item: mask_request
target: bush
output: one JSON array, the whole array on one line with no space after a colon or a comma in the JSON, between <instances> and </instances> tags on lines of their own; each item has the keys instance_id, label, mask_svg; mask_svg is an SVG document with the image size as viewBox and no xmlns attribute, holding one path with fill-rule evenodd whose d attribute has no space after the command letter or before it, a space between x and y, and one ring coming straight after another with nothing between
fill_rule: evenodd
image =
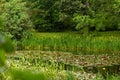
<instances>
[{"instance_id":1,"label":"bush","mask_svg":"<svg viewBox=\"0 0 120 80\"><path fill-rule=\"evenodd\" d=\"M32 24L30 20L29 16L27 12L28 12L28 8L26 6L26 2L25 2L21 0L8 0L10 1L2 0L5 2L0 2L2 5L0 5L0 9L2 18L4 23L3 22L4 26L2 30L4 32L8 35L8 33L10 37L15 39L20 40L24 37L25 37L26 31L30 29L32 26Z\"/></svg>"},{"instance_id":2,"label":"bush","mask_svg":"<svg viewBox=\"0 0 120 80\"><path fill-rule=\"evenodd\" d=\"M79 13L81 14L75 14L73 18L73 20L76 24L76 29L81 32L81 31L84 32L91 30L100 31L115 30L119 30L120 28L119 22L120 20L120 11L118 7L119 7L120 3L119 1L115 0L110 1L106 0L108 1L100 0L96 0L98 1L86 1L87 4L86 5L87 13L85 14Z\"/></svg>"}]
</instances>

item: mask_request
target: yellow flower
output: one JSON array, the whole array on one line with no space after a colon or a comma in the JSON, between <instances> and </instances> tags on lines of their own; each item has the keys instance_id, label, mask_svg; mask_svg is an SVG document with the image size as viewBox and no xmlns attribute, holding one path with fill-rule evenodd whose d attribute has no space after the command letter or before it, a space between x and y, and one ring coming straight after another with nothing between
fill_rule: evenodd
<instances>
[{"instance_id":1,"label":"yellow flower","mask_svg":"<svg viewBox=\"0 0 120 80\"><path fill-rule=\"evenodd\" d=\"M106 68L101 68L104 70L106 70Z\"/></svg>"}]
</instances>

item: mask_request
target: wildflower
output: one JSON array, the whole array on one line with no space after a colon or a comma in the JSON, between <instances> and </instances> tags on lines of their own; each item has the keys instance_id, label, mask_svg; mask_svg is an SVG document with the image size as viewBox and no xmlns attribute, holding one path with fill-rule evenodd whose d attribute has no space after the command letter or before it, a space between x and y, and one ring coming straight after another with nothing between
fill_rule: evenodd
<instances>
[{"instance_id":1,"label":"wildflower","mask_svg":"<svg viewBox=\"0 0 120 80\"><path fill-rule=\"evenodd\" d=\"M101 68L104 70L106 70L106 68Z\"/></svg>"}]
</instances>

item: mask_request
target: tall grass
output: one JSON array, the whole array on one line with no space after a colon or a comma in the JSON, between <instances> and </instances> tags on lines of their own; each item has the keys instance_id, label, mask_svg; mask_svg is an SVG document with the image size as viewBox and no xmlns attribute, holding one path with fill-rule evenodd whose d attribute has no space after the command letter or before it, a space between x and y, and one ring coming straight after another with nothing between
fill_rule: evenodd
<instances>
[{"instance_id":1,"label":"tall grass","mask_svg":"<svg viewBox=\"0 0 120 80\"><path fill-rule=\"evenodd\" d=\"M94 54L111 53L118 53L120 50L120 38L119 36L115 36L111 34L111 35L107 36L109 35L103 35L103 32L102 35L98 36L90 36L92 35L85 36L81 36L80 34L73 32L64 32L62 33L33 33L33 37L32 35L29 39L24 39L21 43L21 49L24 50L42 50L47 51L45 50L49 51L47 50L54 51L64 51L71 52L79 54L83 53L84 54Z\"/></svg>"}]
</instances>

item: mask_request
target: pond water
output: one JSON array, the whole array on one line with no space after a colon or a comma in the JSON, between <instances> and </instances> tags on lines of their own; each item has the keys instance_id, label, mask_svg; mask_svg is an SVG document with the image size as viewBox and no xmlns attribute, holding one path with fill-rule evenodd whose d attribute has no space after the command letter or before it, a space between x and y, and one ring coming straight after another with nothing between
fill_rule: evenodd
<instances>
[{"instance_id":1,"label":"pond water","mask_svg":"<svg viewBox=\"0 0 120 80\"><path fill-rule=\"evenodd\" d=\"M57 63L61 64L65 66L65 69L71 69L76 68L76 70L81 69L81 67L87 72L91 72L95 73L100 72L111 73L115 73L120 74L120 55L116 54L118 55L110 55L106 54L98 55L77 55L67 52L51 51L16 51L14 55L11 55L11 57L15 57L14 58L19 60L21 58L26 56L28 58L32 58L34 60L38 60L38 62L40 58L41 59L44 61L48 61L53 60Z\"/></svg>"}]
</instances>

